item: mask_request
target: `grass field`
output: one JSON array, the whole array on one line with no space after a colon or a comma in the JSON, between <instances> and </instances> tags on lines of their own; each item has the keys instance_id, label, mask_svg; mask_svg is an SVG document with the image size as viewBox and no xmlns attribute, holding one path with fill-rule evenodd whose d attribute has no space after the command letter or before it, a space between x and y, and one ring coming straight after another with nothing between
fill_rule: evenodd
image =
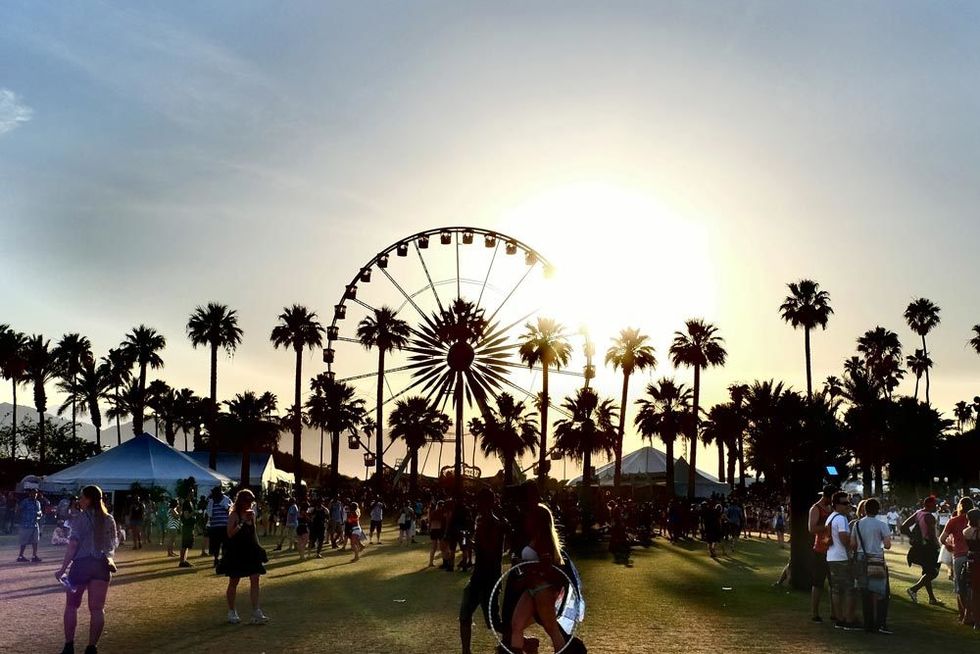
<instances>
[{"instance_id":1,"label":"grass field","mask_svg":"<svg viewBox=\"0 0 980 654\"><path fill-rule=\"evenodd\" d=\"M124 547L118 554L119 571L110 590L102 652L333 652L421 654L459 651L457 610L466 575L427 568L427 548L421 544L408 549L388 544L370 547L360 562L352 564L348 553L329 551L324 559L299 562L295 553L276 553L263 580L263 607L273 620L266 626L225 624L224 579L215 576L204 558L193 558L199 567L183 571L156 546L135 552ZM808 596L770 587L789 554L764 540L747 540L735 555L712 562L699 545L675 546L658 539L652 548L636 550L633 569L613 565L605 554L577 555L589 609L579 634L595 653L671 652L724 654L730 652L891 652L899 648L916 652L954 651L980 643L973 631L956 624L954 610L944 607L912 606L903 592L912 580L910 570L893 557L892 637L837 631L828 623L819 625L808 622ZM62 643L61 622L64 595L53 576L64 550L48 546L42 548L43 564L13 564L17 552L10 537L1 538L0 549L0 652L59 652ZM494 642L481 625L475 629L474 651L491 653ZM955 602L943 571L938 594L950 606ZM79 643L85 644L88 620L84 607L79 613ZM247 615L247 596L240 593L239 612Z\"/></svg>"}]
</instances>

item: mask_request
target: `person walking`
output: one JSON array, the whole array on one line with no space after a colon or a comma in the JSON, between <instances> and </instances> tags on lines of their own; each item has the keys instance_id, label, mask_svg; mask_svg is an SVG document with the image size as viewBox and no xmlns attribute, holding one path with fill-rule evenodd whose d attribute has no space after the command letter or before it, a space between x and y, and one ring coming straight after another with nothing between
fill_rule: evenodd
<instances>
[{"instance_id":1,"label":"person walking","mask_svg":"<svg viewBox=\"0 0 980 654\"><path fill-rule=\"evenodd\" d=\"M192 488L187 497L181 506L180 516L181 544L180 554L178 566L182 568L189 568L194 566L187 559L189 551L194 548L194 542L195 532L198 522L198 513L195 507L194 500L194 491Z\"/></svg>"},{"instance_id":2,"label":"person walking","mask_svg":"<svg viewBox=\"0 0 980 654\"><path fill-rule=\"evenodd\" d=\"M168 557L176 557L175 547L180 533L181 527L179 505L178 500L174 499L169 502L168 510L165 515L166 521L163 529L165 536Z\"/></svg>"},{"instance_id":3,"label":"person walking","mask_svg":"<svg viewBox=\"0 0 980 654\"><path fill-rule=\"evenodd\" d=\"M344 519L344 503L335 495L332 499L328 507L329 513L328 532L332 549L337 549L343 539Z\"/></svg>"},{"instance_id":4,"label":"person walking","mask_svg":"<svg viewBox=\"0 0 980 654\"><path fill-rule=\"evenodd\" d=\"M834 512L827 518L826 525L831 541L826 557L829 572L832 597L832 602L837 608L836 628L847 630L856 629L856 609L853 592L854 584L849 553L851 538L849 531L848 517L851 510L850 501L847 492L838 492L833 495Z\"/></svg>"},{"instance_id":5,"label":"person walking","mask_svg":"<svg viewBox=\"0 0 980 654\"><path fill-rule=\"evenodd\" d=\"M918 604L917 592L923 588L927 591L930 605L943 605L935 596L932 584L940 572L938 560L940 549L935 512L937 508L937 497L931 496L923 501L922 508L913 513L902 525L903 532L910 536L910 546L907 556L907 564L920 566L922 573L920 579L906 591L913 604Z\"/></svg>"},{"instance_id":6,"label":"person walking","mask_svg":"<svg viewBox=\"0 0 980 654\"><path fill-rule=\"evenodd\" d=\"M471 646L472 636L472 618L477 608L481 608L487 628L499 632L501 620L491 596L495 584L501 576L502 558L506 531L504 522L494 513L495 498L492 489L483 486L477 493L477 514L474 532L475 560L471 577L464 590L459 615L462 654L472 654Z\"/></svg>"},{"instance_id":7,"label":"person walking","mask_svg":"<svg viewBox=\"0 0 980 654\"><path fill-rule=\"evenodd\" d=\"M142 549L143 545L145 510L143 503L139 495L136 495L133 500L130 506L129 517L129 524L133 550Z\"/></svg>"},{"instance_id":8,"label":"person walking","mask_svg":"<svg viewBox=\"0 0 980 654\"><path fill-rule=\"evenodd\" d=\"M357 562L364 547L363 531L359 524L360 514L359 506L357 502L352 502L348 508L344 528L345 538L350 544L351 550L354 555L352 562Z\"/></svg>"},{"instance_id":9,"label":"person walking","mask_svg":"<svg viewBox=\"0 0 980 654\"><path fill-rule=\"evenodd\" d=\"M316 558L322 558L322 549L326 539L327 519L327 510L321 497L316 497L314 500L310 518L310 530L311 548L315 547L315 554Z\"/></svg>"},{"instance_id":10,"label":"person walking","mask_svg":"<svg viewBox=\"0 0 980 654\"><path fill-rule=\"evenodd\" d=\"M398 517L398 526L399 530L398 545L404 544L406 545L410 544L413 523L415 519L415 513L410 503L406 503Z\"/></svg>"},{"instance_id":11,"label":"person walking","mask_svg":"<svg viewBox=\"0 0 980 654\"><path fill-rule=\"evenodd\" d=\"M221 553L221 549L227 537L227 530L229 511L232 505L230 498L223 494L221 488L217 486L212 488L206 507L206 512L208 523L208 553L213 559L213 567L217 567Z\"/></svg>"},{"instance_id":12,"label":"person walking","mask_svg":"<svg viewBox=\"0 0 980 654\"><path fill-rule=\"evenodd\" d=\"M429 567L434 567L434 560L437 551L441 551L444 534L444 518L443 503L441 500L430 504L428 513L429 517L429 532L431 543L430 558Z\"/></svg>"},{"instance_id":13,"label":"person walking","mask_svg":"<svg viewBox=\"0 0 980 654\"><path fill-rule=\"evenodd\" d=\"M776 534L780 549L785 549L786 517L786 516L783 506L780 505L776 511L773 520L773 529Z\"/></svg>"},{"instance_id":14,"label":"person walking","mask_svg":"<svg viewBox=\"0 0 980 654\"><path fill-rule=\"evenodd\" d=\"M249 489L242 489L237 494L227 521L223 555L217 567L218 573L228 577L228 586L226 590L226 598L228 609L227 621L232 624L238 624L241 620L236 609L237 589L241 578L248 578L250 583L250 599L252 610L250 624L259 625L267 623L269 619L260 608L260 576L266 573L264 565L268 558L257 537L254 508L255 496Z\"/></svg>"},{"instance_id":15,"label":"person walking","mask_svg":"<svg viewBox=\"0 0 980 654\"><path fill-rule=\"evenodd\" d=\"M285 525L280 540L274 550L279 551L283 550L283 545L287 538L290 540L289 550L292 550L296 544L297 529L299 525L299 509L295 497L290 497L288 501L288 506L286 513Z\"/></svg>"},{"instance_id":16,"label":"person walking","mask_svg":"<svg viewBox=\"0 0 980 654\"><path fill-rule=\"evenodd\" d=\"M861 596L864 627L865 631L886 634L892 633L887 627L889 592L888 570L885 561L884 550L891 548L891 530L887 524L878 518L881 508L880 502L874 497L863 502L864 515L854 523L850 544L854 553L857 587Z\"/></svg>"},{"instance_id":17,"label":"person walking","mask_svg":"<svg viewBox=\"0 0 980 654\"><path fill-rule=\"evenodd\" d=\"M65 644L61 654L75 654L74 643L78 612L84 593L88 591L88 604L90 615L88 644L84 654L97 654L97 645L104 628L105 618L104 609L112 574L115 570L113 559L115 549L118 545L116 523L105 507L102 490L97 486L87 486L82 489L80 501L81 511L72 521L69 542L63 561L55 576L66 588L66 602L64 614L64 628Z\"/></svg>"},{"instance_id":18,"label":"person walking","mask_svg":"<svg viewBox=\"0 0 980 654\"><path fill-rule=\"evenodd\" d=\"M370 510L370 527L368 544L371 544L371 539L377 534L377 544L381 544L381 536L383 524L384 509L385 507L379 496L373 503Z\"/></svg>"},{"instance_id":19,"label":"person walking","mask_svg":"<svg viewBox=\"0 0 980 654\"><path fill-rule=\"evenodd\" d=\"M959 621L964 624L972 622L970 607L970 586L965 574L969 551L963 532L969 527L968 512L974 508L973 500L968 497L962 497L957 505L956 514L947 522L940 535L939 540L944 549L951 554L954 586L959 614Z\"/></svg>"},{"instance_id":20,"label":"person walking","mask_svg":"<svg viewBox=\"0 0 980 654\"><path fill-rule=\"evenodd\" d=\"M964 572L967 582L972 590L967 624L972 623L975 630L980 630L980 508L973 508L967 514L969 526L963 531L963 536L968 548L968 563Z\"/></svg>"},{"instance_id":21,"label":"person walking","mask_svg":"<svg viewBox=\"0 0 980 654\"><path fill-rule=\"evenodd\" d=\"M808 517L808 531L814 538L812 549L811 574L811 601L812 621L819 623L823 621L820 615L820 604L824 586L829 577L829 571L827 557L827 552L831 544L829 530L826 525L827 520L833 511L833 498L837 487L828 484L823 489L818 501L811 506ZM839 615L835 606L833 592L830 596L830 617L832 621L836 622Z\"/></svg>"},{"instance_id":22,"label":"person walking","mask_svg":"<svg viewBox=\"0 0 980 654\"><path fill-rule=\"evenodd\" d=\"M27 496L17 504L18 535L20 548L17 562L29 562L24 554L28 544L32 549L32 555L30 562L39 563L43 560L37 556L40 537L40 524L42 516L42 510L41 505L37 498L37 489L27 489Z\"/></svg>"}]
</instances>

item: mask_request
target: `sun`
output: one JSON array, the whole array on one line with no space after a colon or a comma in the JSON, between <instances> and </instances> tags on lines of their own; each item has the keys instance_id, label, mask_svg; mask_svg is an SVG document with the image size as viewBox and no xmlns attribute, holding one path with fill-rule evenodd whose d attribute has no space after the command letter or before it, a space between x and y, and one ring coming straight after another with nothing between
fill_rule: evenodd
<instances>
[{"instance_id":1,"label":"sun","mask_svg":"<svg viewBox=\"0 0 980 654\"><path fill-rule=\"evenodd\" d=\"M715 279L709 239L701 225L658 203L654 196L639 189L603 182L588 182L546 189L513 207L501 216L501 230L531 242L556 266L552 292L543 309L572 329L587 327L598 344L628 326L640 327L645 333L670 335L689 317L711 317L715 310Z\"/></svg>"}]
</instances>

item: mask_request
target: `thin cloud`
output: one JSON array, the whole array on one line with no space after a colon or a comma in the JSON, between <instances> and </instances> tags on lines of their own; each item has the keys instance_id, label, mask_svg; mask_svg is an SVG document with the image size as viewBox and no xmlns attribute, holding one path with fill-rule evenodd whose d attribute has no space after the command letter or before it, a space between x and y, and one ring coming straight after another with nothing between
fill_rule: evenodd
<instances>
[{"instance_id":1,"label":"thin cloud","mask_svg":"<svg viewBox=\"0 0 980 654\"><path fill-rule=\"evenodd\" d=\"M24 103L21 97L8 88L0 88L0 136L15 129L23 123L30 121L33 116L33 109Z\"/></svg>"}]
</instances>

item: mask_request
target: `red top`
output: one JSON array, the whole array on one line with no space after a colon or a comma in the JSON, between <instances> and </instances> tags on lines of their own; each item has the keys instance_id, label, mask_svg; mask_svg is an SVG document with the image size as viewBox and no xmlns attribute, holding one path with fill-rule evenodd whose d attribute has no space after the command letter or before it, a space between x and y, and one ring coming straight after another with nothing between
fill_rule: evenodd
<instances>
[{"instance_id":1,"label":"red top","mask_svg":"<svg viewBox=\"0 0 980 654\"><path fill-rule=\"evenodd\" d=\"M966 515L958 514L950 519L946 526L947 536L947 541L952 547L953 556L967 556L969 549L963 532L969 525L969 521Z\"/></svg>"},{"instance_id":2,"label":"red top","mask_svg":"<svg viewBox=\"0 0 980 654\"><path fill-rule=\"evenodd\" d=\"M813 551L820 553L826 553L831 545L831 538L825 534L816 534L814 538ZM819 515L818 526L824 526L832 511L828 508L826 508L819 502L814 505L818 510Z\"/></svg>"}]
</instances>

